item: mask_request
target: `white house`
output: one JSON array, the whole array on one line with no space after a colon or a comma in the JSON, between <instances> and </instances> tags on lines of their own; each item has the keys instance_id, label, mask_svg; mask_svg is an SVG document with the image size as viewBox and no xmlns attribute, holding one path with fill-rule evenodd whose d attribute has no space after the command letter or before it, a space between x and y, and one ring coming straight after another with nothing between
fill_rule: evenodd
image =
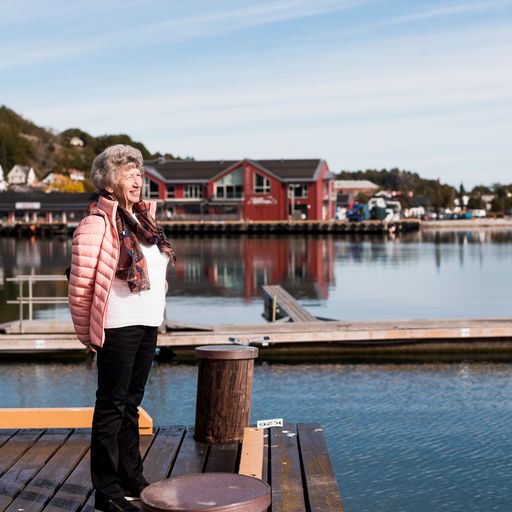
<instances>
[{"instance_id":1,"label":"white house","mask_svg":"<svg viewBox=\"0 0 512 512\"><path fill-rule=\"evenodd\" d=\"M337 195L336 203L340 206L346 206L353 202L359 193L363 193L369 197L373 195L378 191L380 187L368 180L334 180L334 188Z\"/></svg>"},{"instance_id":2,"label":"white house","mask_svg":"<svg viewBox=\"0 0 512 512\"><path fill-rule=\"evenodd\" d=\"M82 181L85 179L84 172L80 171L76 169L69 169L69 176L71 180L75 182L78 181Z\"/></svg>"},{"instance_id":3,"label":"white house","mask_svg":"<svg viewBox=\"0 0 512 512\"><path fill-rule=\"evenodd\" d=\"M26 184L30 186L35 185L33 184L37 181L37 177L33 168L30 168L27 174L26 179Z\"/></svg>"},{"instance_id":4,"label":"white house","mask_svg":"<svg viewBox=\"0 0 512 512\"><path fill-rule=\"evenodd\" d=\"M84 145L84 141L78 137L77 136L73 136L69 141L70 145L77 147L83 147Z\"/></svg>"},{"instance_id":5,"label":"white house","mask_svg":"<svg viewBox=\"0 0 512 512\"><path fill-rule=\"evenodd\" d=\"M7 181L9 185L18 185L29 184L33 183L36 179L35 173L33 167L23 166L15 164L7 175Z\"/></svg>"},{"instance_id":6,"label":"white house","mask_svg":"<svg viewBox=\"0 0 512 512\"><path fill-rule=\"evenodd\" d=\"M4 178L4 172L2 167L0 164L0 192L6 191L8 187L7 183Z\"/></svg>"},{"instance_id":7,"label":"white house","mask_svg":"<svg viewBox=\"0 0 512 512\"><path fill-rule=\"evenodd\" d=\"M64 177L63 175L59 173L51 172L45 178L41 180L41 184L44 186L48 186L52 185L56 182L63 179Z\"/></svg>"}]
</instances>

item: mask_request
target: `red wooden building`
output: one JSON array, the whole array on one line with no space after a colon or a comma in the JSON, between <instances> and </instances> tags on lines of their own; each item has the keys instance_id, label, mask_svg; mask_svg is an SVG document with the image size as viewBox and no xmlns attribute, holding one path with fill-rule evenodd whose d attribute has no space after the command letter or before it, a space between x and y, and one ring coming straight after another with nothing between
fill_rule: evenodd
<instances>
[{"instance_id":1,"label":"red wooden building","mask_svg":"<svg viewBox=\"0 0 512 512\"><path fill-rule=\"evenodd\" d=\"M298 160L263 160L217 161L165 160L145 161L146 168L144 197L159 200L162 214L174 219L185 218L259 220L286 220L290 219L329 220L334 219L335 203L334 176L329 170L325 161L320 159Z\"/></svg>"}]
</instances>

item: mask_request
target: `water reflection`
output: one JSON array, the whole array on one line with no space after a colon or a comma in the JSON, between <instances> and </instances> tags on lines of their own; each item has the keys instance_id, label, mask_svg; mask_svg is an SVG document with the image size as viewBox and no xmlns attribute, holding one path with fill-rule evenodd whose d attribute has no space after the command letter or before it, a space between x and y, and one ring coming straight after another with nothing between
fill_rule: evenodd
<instances>
[{"instance_id":1,"label":"water reflection","mask_svg":"<svg viewBox=\"0 0 512 512\"><path fill-rule=\"evenodd\" d=\"M249 298L259 296L261 285L280 283L287 287L296 297L319 298L327 298L329 287L334 284L333 272L335 255L333 238L294 237L256 238L239 237L233 238L183 239L178 241L179 258L175 268L175 277L174 292L179 295L230 296Z\"/></svg>"},{"instance_id":2,"label":"water reflection","mask_svg":"<svg viewBox=\"0 0 512 512\"><path fill-rule=\"evenodd\" d=\"M281 284L308 307L316 308L315 315L331 318L361 319L366 318L413 318L475 316L509 316L510 302L506 288L512 284L508 268L511 254L512 230L504 230L430 231L410 233L395 237L355 236L259 236L178 238L175 242L178 258L177 267L169 269L168 279L171 284L168 304L171 317L191 318L197 314L189 311L197 304L204 309L204 322L219 323L218 315L228 304L232 315L227 321L254 322L261 316L261 286L265 284ZM42 239L0 238L0 322L17 318L17 305L8 306L4 302L17 296L17 287L4 279L17 274L61 274L69 264L72 243L66 238ZM38 283L36 295L66 295L66 282L56 283ZM36 315L61 315L65 307L35 308Z\"/></svg>"},{"instance_id":3,"label":"water reflection","mask_svg":"<svg viewBox=\"0 0 512 512\"><path fill-rule=\"evenodd\" d=\"M477 243L475 244L496 243L503 243L508 244L512 243L512 231L508 228L500 229L459 230L454 231L444 230L425 230L403 234L401 238L403 242L423 242L439 244L441 243L450 244Z\"/></svg>"}]
</instances>

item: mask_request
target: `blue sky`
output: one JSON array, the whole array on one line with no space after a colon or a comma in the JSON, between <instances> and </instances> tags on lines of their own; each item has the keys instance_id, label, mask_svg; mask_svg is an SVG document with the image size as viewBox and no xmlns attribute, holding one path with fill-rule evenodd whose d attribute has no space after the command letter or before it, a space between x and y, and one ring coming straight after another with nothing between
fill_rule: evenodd
<instances>
[{"instance_id":1,"label":"blue sky","mask_svg":"<svg viewBox=\"0 0 512 512\"><path fill-rule=\"evenodd\" d=\"M274 158L325 158L332 171L399 167L458 186L462 181L467 188L480 183L512 183L512 0L407 0L237 0L198 1L130 0L3 0L0 4L0 102L37 123L59 131L76 126L92 134L125 133L145 143L150 150L203 159Z\"/></svg>"}]
</instances>

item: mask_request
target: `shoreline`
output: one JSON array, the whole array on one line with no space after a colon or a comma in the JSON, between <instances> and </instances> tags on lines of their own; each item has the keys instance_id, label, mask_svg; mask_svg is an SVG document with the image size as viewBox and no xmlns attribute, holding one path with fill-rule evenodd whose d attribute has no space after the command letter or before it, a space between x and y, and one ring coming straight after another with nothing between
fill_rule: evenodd
<instances>
[{"instance_id":1,"label":"shoreline","mask_svg":"<svg viewBox=\"0 0 512 512\"><path fill-rule=\"evenodd\" d=\"M508 228L512 229L512 218L481 218L477 219L468 219L446 220L438 220L420 221L420 230L461 230L469 228L473 229L488 228Z\"/></svg>"}]
</instances>

